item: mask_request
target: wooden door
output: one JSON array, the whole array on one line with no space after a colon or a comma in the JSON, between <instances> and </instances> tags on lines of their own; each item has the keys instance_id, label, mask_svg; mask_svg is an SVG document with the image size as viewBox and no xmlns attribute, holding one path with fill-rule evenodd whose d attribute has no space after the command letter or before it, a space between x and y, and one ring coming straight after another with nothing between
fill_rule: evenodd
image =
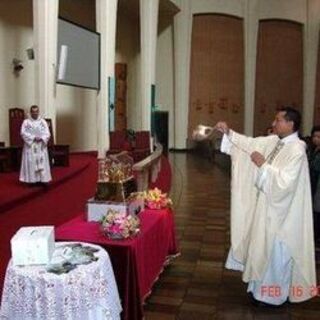
<instances>
[{"instance_id":1,"label":"wooden door","mask_svg":"<svg viewBox=\"0 0 320 320\"><path fill-rule=\"evenodd\" d=\"M219 120L227 121L231 127L237 131L243 131L244 117L244 47L243 20L236 17L212 14L203 14L199 15L194 15L193 20L191 58L190 83L190 92L188 134L190 138L192 133L196 126L200 124L212 126Z\"/></svg>"},{"instance_id":2,"label":"wooden door","mask_svg":"<svg viewBox=\"0 0 320 320\"><path fill-rule=\"evenodd\" d=\"M259 22L259 28L257 50L256 82L255 99L254 124L254 134L257 136L266 134L266 130L271 124L278 109L284 106L291 106L302 112L303 94L303 25L295 22L280 20L265 20Z\"/></svg>"}]
</instances>

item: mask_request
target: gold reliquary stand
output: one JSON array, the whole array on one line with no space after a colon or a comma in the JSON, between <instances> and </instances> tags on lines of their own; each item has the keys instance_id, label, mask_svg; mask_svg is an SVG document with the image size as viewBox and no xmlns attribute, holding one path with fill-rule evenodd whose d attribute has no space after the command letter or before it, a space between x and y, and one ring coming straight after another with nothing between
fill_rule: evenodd
<instances>
[{"instance_id":1,"label":"gold reliquary stand","mask_svg":"<svg viewBox=\"0 0 320 320\"><path fill-rule=\"evenodd\" d=\"M129 197L130 194L137 191L137 187L133 175L131 158L122 156L120 161L115 156L99 160L97 190L96 188L95 200L111 201L118 202L122 202Z\"/></svg>"}]
</instances>

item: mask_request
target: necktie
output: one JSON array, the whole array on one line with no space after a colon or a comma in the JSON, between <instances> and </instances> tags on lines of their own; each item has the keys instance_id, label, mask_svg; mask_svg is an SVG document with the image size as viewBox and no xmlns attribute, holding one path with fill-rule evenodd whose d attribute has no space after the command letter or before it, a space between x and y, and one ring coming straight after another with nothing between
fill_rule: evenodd
<instances>
[{"instance_id":1,"label":"necktie","mask_svg":"<svg viewBox=\"0 0 320 320\"><path fill-rule=\"evenodd\" d=\"M268 156L267 159L267 163L270 164L271 164L281 149L284 145L284 143L280 140L279 140L272 151L271 152Z\"/></svg>"}]
</instances>

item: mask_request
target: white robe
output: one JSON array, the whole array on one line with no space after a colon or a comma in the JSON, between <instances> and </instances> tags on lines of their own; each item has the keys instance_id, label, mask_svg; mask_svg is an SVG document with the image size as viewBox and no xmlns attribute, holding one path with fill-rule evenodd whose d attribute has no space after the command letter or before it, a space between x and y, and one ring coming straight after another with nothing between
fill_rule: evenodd
<instances>
[{"instance_id":1,"label":"white robe","mask_svg":"<svg viewBox=\"0 0 320 320\"><path fill-rule=\"evenodd\" d=\"M265 301L273 304L281 304L287 297L292 302L300 302L310 298L317 293L316 285L311 194L307 158L305 152L305 144L298 137L296 133L283 139L284 144L271 163L267 162L259 168L250 160L250 154L254 151L260 152L267 159L280 139L276 136L249 138L231 131L229 136L224 135L221 151L231 155L232 165L231 206L231 247L225 267L243 271L243 281L249 282L248 291L258 294L257 290L261 290L261 285L267 286L267 290L272 290L272 286L280 286L281 296L274 295L270 297L270 291L260 292L259 300Z\"/></svg>"},{"instance_id":2,"label":"white robe","mask_svg":"<svg viewBox=\"0 0 320 320\"><path fill-rule=\"evenodd\" d=\"M46 183L52 180L51 176L48 153L47 146L48 141L50 137L50 134L48 126L45 120L41 118L35 120L31 118L24 121L21 127L21 135L24 141L24 145L22 155L20 174L19 180L23 182L30 183L42 182ZM40 142L33 141L36 137L41 138Z\"/></svg>"}]
</instances>

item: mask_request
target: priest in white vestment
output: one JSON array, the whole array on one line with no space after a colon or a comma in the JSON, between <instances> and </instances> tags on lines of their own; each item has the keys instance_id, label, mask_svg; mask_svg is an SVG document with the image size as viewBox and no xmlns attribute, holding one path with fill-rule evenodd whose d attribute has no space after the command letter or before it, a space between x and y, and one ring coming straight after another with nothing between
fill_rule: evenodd
<instances>
[{"instance_id":1,"label":"priest in white vestment","mask_svg":"<svg viewBox=\"0 0 320 320\"><path fill-rule=\"evenodd\" d=\"M30 109L30 118L24 120L21 129L21 136L24 141L24 145L22 155L21 167L19 181L27 183L47 183L51 181L51 176L47 146L50 136L50 132L47 124L45 120L39 116L39 110L38 106L32 106Z\"/></svg>"},{"instance_id":2,"label":"priest in white vestment","mask_svg":"<svg viewBox=\"0 0 320 320\"><path fill-rule=\"evenodd\" d=\"M297 137L301 119L299 112L287 106L278 112L273 123L273 135L265 137L251 138L237 133L230 129L225 122L218 122L215 128L224 134L221 146L221 151L230 155L232 164L231 203L231 246L226 263L226 268L243 272L243 281L248 283L248 290L258 302L274 305L280 305L287 301L294 302L302 302L318 294L316 279L311 196L308 163L305 150L305 143Z\"/></svg>"}]
</instances>

